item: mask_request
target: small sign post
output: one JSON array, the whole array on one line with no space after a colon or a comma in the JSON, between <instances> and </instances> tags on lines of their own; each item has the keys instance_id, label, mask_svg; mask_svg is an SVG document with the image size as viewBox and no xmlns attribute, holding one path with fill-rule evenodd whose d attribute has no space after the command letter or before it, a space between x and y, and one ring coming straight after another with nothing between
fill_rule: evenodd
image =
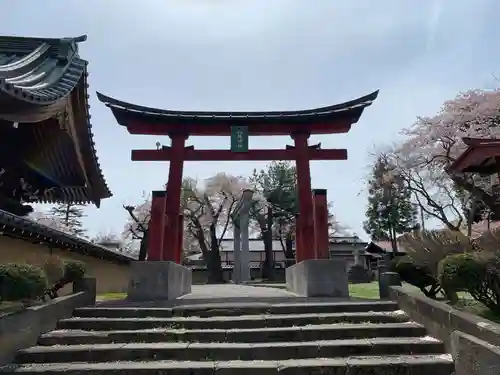
<instances>
[{"instance_id":1,"label":"small sign post","mask_svg":"<svg viewBox=\"0 0 500 375\"><path fill-rule=\"evenodd\" d=\"M249 142L249 137L248 126L231 126L231 152L248 152Z\"/></svg>"}]
</instances>

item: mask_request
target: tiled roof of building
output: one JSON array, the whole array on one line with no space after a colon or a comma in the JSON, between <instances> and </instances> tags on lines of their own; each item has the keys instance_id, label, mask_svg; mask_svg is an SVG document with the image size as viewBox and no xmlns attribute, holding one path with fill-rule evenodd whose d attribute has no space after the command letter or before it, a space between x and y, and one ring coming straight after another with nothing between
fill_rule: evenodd
<instances>
[{"instance_id":1,"label":"tiled roof of building","mask_svg":"<svg viewBox=\"0 0 500 375\"><path fill-rule=\"evenodd\" d=\"M33 123L32 134L23 136L32 140L32 146L38 153L37 162L44 163L39 169L46 169L55 180L63 180L69 176L75 181L62 184L59 195L47 194L38 198L40 202L61 202L82 203L94 202L98 207L101 199L110 197L111 193L104 178L96 153L89 113L87 73L88 62L80 57L78 51L78 43L86 40L86 36L74 38L31 38L11 36L0 36L0 122L21 123ZM74 175L82 175L83 181L79 181ZM64 147L71 143L70 149Z\"/></svg>"},{"instance_id":2,"label":"tiled roof of building","mask_svg":"<svg viewBox=\"0 0 500 375\"><path fill-rule=\"evenodd\" d=\"M24 217L17 216L0 209L0 235L4 235L36 243L45 243L47 246L54 247L84 255L119 263L123 263L127 264L136 259L128 255L93 243L89 241L38 223Z\"/></svg>"}]
</instances>

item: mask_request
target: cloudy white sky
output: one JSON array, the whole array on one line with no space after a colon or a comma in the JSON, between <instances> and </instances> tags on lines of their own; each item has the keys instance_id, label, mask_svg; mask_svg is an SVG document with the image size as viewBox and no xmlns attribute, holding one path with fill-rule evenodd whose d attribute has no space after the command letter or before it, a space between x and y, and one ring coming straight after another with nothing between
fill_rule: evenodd
<instances>
[{"instance_id":1,"label":"cloudy white sky","mask_svg":"<svg viewBox=\"0 0 500 375\"><path fill-rule=\"evenodd\" d=\"M313 137L312 141L321 141L324 147L348 148L349 161L312 162L312 185L316 188L326 188L340 220L361 235L366 199L363 189L369 153L375 146L396 140L400 129L410 125L417 115L430 115L436 112L444 100L451 98L459 91L471 88L491 88L498 84L493 75L500 72L499 25L500 4L498 0L203 0L88 0L84 2L72 0L20 1L0 0L1 13L0 34L9 35L60 37L88 34L88 40L80 46L80 55L89 61L92 122L100 161L114 197L103 202L101 209L88 208L86 223L92 233L113 231L121 232L126 216L121 204L138 202L141 192L159 188L166 180L169 165L162 163L131 163L130 149L154 147L157 137L132 136L116 124L109 110L96 99L95 90L137 104L168 109L201 110L278 110L305 109L339 103L380 89L379 98L347 135ZM265 163L243 162L191 162L186 165L185 174L202 179L219 172L248 175L255 168L263 167ZM189 142L201 148L229 148L229 138L193 138ZM250 146L259 143L259 147L284 147L288 138L259 138L250 140Z\"/></svg>"}]
</instances>

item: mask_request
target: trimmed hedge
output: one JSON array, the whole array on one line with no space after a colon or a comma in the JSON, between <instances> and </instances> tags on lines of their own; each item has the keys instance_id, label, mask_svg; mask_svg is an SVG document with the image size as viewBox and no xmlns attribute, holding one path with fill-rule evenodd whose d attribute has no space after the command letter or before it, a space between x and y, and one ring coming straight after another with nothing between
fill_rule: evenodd
<instances>
[{"instance_id":1,"label":"trimmed hedge","mask_svg":"<svg viewBox=\"0 0 500 375\"><path fill-rule=\"evenodd\" d=\"M478 260L477 254L471 253L462 253L450 255L443 259L439 264L439 280L442 286L457 291L468 290L474 287L484 276L485 268Z\"/></svg>"},{"instance_id":2,"label":"trimmed hedge","mask_svg":"<svg viewBox=\"0 0 500 375\"><path fill-rule=\"evenodd\" d=\"M59 260L49 260L42 268L27 264L8 264L0 265L0 300L9 301L44 299L47 296L51 298L56 298L60 289L66 285L80 280L85 276L86 268L84 262L72 261L63 262Z\"/></svg>"},{"instance_id":3,"label":"trimmed hedge","mask_svg":"<svg viewBox=\"0 0 500 375\"><path fill-rule=\"evenodd\" d=\"M0 296L1 300L9 301L24 300L30 300L35 299L43 295L47 287L47 279L42 269L28 264L5 264L0 266Z\"/></svg>"},{"instance_id":4,"label":"trimmed hedge","mask_svg":"<svg viewBox=\"0 0 500 375\"><path fill-rule=\"evenodd\" d=\"M457 290L465 290L476 300L481 303L494 312L500 313L500 252L493 253L482 251L477 251L479 252L450 255L441 261L439 268L440 275L439 276L442 285Z\"/></svg>"}]
</instances>

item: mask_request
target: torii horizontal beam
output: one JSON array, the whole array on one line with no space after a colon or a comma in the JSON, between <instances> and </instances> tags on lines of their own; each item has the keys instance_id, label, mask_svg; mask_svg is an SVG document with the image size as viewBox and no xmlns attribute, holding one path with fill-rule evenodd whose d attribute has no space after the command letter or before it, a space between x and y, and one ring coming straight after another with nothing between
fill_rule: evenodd
<instances>
[{"instance_id":1,"label":"torii horizontal beam","mask_svg":"<svg viewBox=\"0 0 500 375\"><path fill-rule=\"evenodd\" d=\"M192 147L186 147L184 150L183 160L188 161L260 161L283 160L296 160L298 156L295 149L253 149L246 152L234 152L230 150L197 150ZM140 149L132 150L131 156L133 161L170 161L173 156L172 150L168 148L158 150L146 149ZM310 160L347 160L347 149L319 149L309 148L307 155Z\"/></svg>"}]
</instances>

